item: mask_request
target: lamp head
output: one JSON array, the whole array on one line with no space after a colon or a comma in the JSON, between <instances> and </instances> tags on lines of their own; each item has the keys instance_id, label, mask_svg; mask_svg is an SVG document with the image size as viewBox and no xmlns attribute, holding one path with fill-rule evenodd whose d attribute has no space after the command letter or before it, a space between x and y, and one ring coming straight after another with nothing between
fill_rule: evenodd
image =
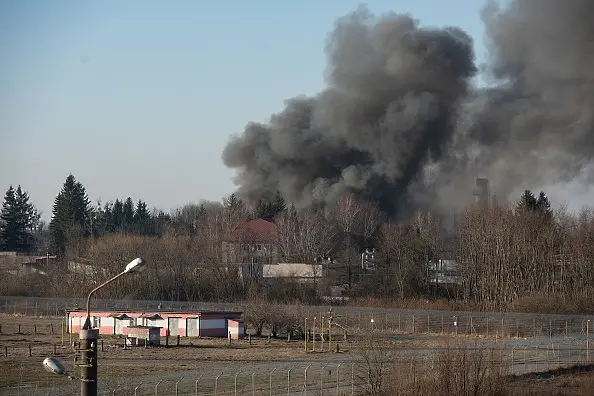
<instances>
[{"instance_id":1,"label":"lamp head","mask_svg":"<svg viewBox=\"0 0 594 396\"><path fill-rule=\"evenodd\" d=\"M57 358L53 357L49 357L44 359L43 364L44 368L48 371L54 374L59 375L66 375L67 372L65 368L62 364Z\"/></svg>"},{"instance_id":2,"label":"lamp head","mask_svg":"<svg viewBox=\"0 0 594 396\"><path fill-rule=\"evenodd\" d=\"M138 257L130 262L130 263L126 265L124 272L125 273L141 272L142 271L146 268L147 261L143 258L142 257Z\"/></svg>"}]
</instances>

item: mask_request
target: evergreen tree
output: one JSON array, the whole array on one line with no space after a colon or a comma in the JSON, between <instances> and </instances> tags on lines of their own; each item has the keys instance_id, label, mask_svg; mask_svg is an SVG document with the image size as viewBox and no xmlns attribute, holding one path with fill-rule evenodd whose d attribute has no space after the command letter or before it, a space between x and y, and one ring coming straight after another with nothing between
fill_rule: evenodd
<instances>
[{"instance_id":1,"label":"evergreen tree","mask_svg":"<svg viewBox=\"0 0 594 396\"><path fill-rule=\"evenodd\" d=\"M124 222L123 203L118 199L116 199L113 205L112 210L112 218L111 216L112 224L112 228L114 232L121 232L123 227Z\"/></svg>"},{"instance_id":2,"label":"evergreen tree","mask_svg":"<svg viewBox=\"0 0 594 396\"><path fill-rule=\"evenodd\" d=\"M537 203L537 199L529 189L525 190L520 199L516 205L516 210L520 212L531 212L535 210Z\"/></svg>"},{"instance_id":3,"label":"evergreen tree","mask_svg":"<svg viewBox=\"0 0 594 396\"><path fill-rule=\"evenodd\" d=\"M286 204L282 196L278 192L270 199L265 199L259 200L256 206L255 213L255 218L271 219L278 215L286 209Z\"/></svg>"},{"instance_id":4,"label":"evergreen tree","mask_svg":"<svg viewBox=\"0 0 594 396\"><path fill-rule=\"evenodd\" d=\"M134 224L134 213L135 215L134 205L132 200L129 196L124 202L122 209L122 229L124 232L128 232L132 231Z\"/></svg>"},{"instance_id":5,"label":"evergreen tree","mask_svg":"<svg viewBox=\"0 0 594 396\"><path fill-rule=\"evenodd\" d=\"M536 210L542 214L546 216L548 216L552 215L551 205L549 200L545 193L542 190L539 195L538 199L536 203Z\"/></svg>"},{"instance_id":6,"label":"evergreen tree","mask_svg":"<svg viewBox=\"0 0 594 396\"><path fill-rule=\"evenodd\" d=\"M101 202L97 202L97 205L92 212L92 222L93 226L92 231L93 236L100 237L105 235L111 232L113 232L113 228L111 216L111 203L107 202L102 205Z\"/></svg>"},{"instance_id":7,"label":"evergreen tree","mask_svg":"<svg viewBox=\"0 0 594 396\"><path fill-rule=\"evenodd\" d=\"M78 183L71 173L67 178L60 192L56 198L54 203L52 217L50 224L50 228L53 246L58 254L64 254L70 239L86 237L90 234L90 213L89 200L84 186L79 182Z\"/></svg>"},{"instance_id":8,"label":"evergreen tree","mask_svg":"<svg viewBox=\"0 0 594 396\"><path fill-rule=\"evenodd\" d=\"M516 205L516 213L538 213L545 216L551 216L552 214L551 205L549 199L543 191L540 192L538 198L529 190L525 190L520 199Z\"/></svg>"},{"instance_id":9,"label":"evergreen tree","mask_svg":"<svg viewBox=\"0 0 594 396\"><path fill-rule=\"evenodd\" d=\"M139 200L136 205L134 216L134 232L140 235L149 235L153 234L153 228L151 216L150 212L148 210L147 205L144 201Z\"/></svg>"},{"instance_id":10,"label":"evergreen tree","mask_svg":"<svg viewBox=\"0 0 594 396\"><path fill-rule=\"evenodd\" d=\"M32 250L34 243L34 232L39 224L40 216L35 208L29 200L29 195L18 186L16 190L11 185L7 191L5 197L0 215L0 249L4 250L26 252Z\"/></svg>"}]
</instances>

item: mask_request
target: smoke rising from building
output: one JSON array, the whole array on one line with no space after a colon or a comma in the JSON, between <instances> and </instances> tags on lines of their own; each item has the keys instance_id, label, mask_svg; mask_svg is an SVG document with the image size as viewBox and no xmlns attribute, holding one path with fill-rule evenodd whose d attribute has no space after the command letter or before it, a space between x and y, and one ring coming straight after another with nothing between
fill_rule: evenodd
<instances>
[{"instance_id":1,"label":"smoke rising from building","mask_svg":"<svg viewBox=\"0 0 594 396\"><path fill-rule=\"evenodd\" d=\"M394 215L418 206L448 207L472 198L473 181L478 176L487 177L499 196L504 197L528 185L546 185L582 177L594 151L593 115L594 107L594 30L590 21L594 13L594 2L587 0L518 0L501 9L490 3L483 12L490 57L487 70L496 83L489 88L481 89L470 86L476 71L471 37L458 28L429 29L421 27L410 16L393 14L376 17L363 7L337 21L326 47L328 61L327 88L315 97L297 97L288 101L284 110L273 116L268 124L251 123L224 148L223 160L226 165L237 170L238 193L249 200L265 198L278 191L288 201L299 207L321 206L347 191L378 202L386 212Z\"/></svg>"}]
</instances>

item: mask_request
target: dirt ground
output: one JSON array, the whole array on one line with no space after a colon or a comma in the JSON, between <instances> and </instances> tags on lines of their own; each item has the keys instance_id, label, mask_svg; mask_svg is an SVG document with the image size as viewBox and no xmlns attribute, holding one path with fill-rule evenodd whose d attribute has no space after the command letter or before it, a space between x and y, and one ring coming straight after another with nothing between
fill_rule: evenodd
<instances>
[{"instance_id":1,"label":"dirt ground","mask_svg":"<svg viewBox=\"0 0 594 396\"><path fill-rule=\"evenodd\" d=\"M321 359L329 354L305 353L303 341L271 340L269 344L267 339L234 340L230 346L227 339L202 339L181 337L179 346L176 337L169 337L169 347L125 347L123 338L102 335L98 351L98 358L101 363L98 376L103 379L138 376L161 372L191 370L204 367L206 362L236 362L289 361L307 358L309 360ZM74 364L75 351L70 342L77 341L77 335L62 334L62 326L60 318L47 318L0 315L1 332L0 337L0 389L21 383L50 380L53 376L42 369L42 362L45 357L52 356L59 358L68 370L75 373Z\"/></svg>"},{"instance_id":2,"label":"dirt ground","mask_svg":"<svg viewBox=\"0 0 594 396\"><path fill-rule=\"evenodd\" d=\"M104 381L119 381L125 378L140 378L144 376L162 376L202 371L206 368L214 370L224 369L232 364L236 367L249 367L253 365L274 367L282 363L308 364L316 361L323 363L347 361L356 347L354 341L335 340L340 346L340 353L305 353L303 341L299 340L273 339L269 342L266 338L234 341L230 346L226 339L214 339L180 338L180 345L176 345L176 337L170 337L169 347L125 347L123 338L102 336L99 348L99 380ZM71 344L77 337L62 332L61 318L6 315L0 315L0 394L8 394L4 390L23 384L35 384L41 388L49 386L62 379L46 372L42 367L44 357L53 356L59 358L71 373L79 374L74 365L75 352ZM512 395L594 395L594 366L581 366L568 369L559 369L549 372L509 378L508 389ZM405 348L430 348L444 345L448 339L436 337L403 336L390 339L389 345Z\"/></svg>"}]
</instances>

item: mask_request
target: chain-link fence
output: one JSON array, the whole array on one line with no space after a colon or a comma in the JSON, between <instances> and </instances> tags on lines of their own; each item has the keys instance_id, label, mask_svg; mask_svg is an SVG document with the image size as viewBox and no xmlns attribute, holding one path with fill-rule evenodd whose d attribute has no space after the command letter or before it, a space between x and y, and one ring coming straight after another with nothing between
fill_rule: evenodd
<instances>
[{"instance_id":1,"label":"chain-link fence","mask_svg":"<svg viewBox=\"0 0 594 396\"><path fill-rule=\"evenodd\" d=\"M254 364L235 370L200 370L196 372L167 373L133 380L103 381L99 383L99 394L106 395L282 395L324 394L351 395L364 393L366 388L366 372L361 364L349 363L334 363L304 362L299 364L280 364L270 368L268 364ZM75 380L71 382L62 378L56 378L48 382L23 383L11 389L0 390L1 395L24 395L68 395L80 393L80 383Z\"/></svg>"},{"instance_id":2,"label":"chain-link fence","mask_svg":"<svg viewBox=\"0 0 594 396\"><path fill-rule=\"evenodd\" d=\"M553 344L548 347L538 346L516 348L507 346L479 348L468 347L460 348L435 348L422 350L402 349L395 351L384 362L373 359L366 363L360 359L356 362L326 362L306 361L294 364L251 363L242 367L231 367L221 370L215 369L164 373L147 376L100 381L98 394L107 395L297 395L353 395L364 394L378 382L373 376L380 364L384 365L383 387L405 386L408 380L420 381L429 379L438 380L446 365L448 370L481 370L496 376L519 375L531 372L544 372L552 369L590 362L589 350L579 345ZM25 382L10 388L0 389L0 395L51 395L51 396L80 394L80 382L59 377L47 381ZM455 368L456 364L465 364L468 366ZM397 382L393 372L401 376ZM456 359L464 353L465 359Z\"/></svg>"},{"instance_id":3,"label":"chain-link fence","mask_svg":"<svg viewBox=\"0 0 594 396\"><path fill-rule=\"evenodd\" d=\"M481 361L502 375L518 375L591 362L590 317L582 315L566 315L433 311L394 309L365 309L340 306L336 307L300 307L303 316L303 325L310 333L310 340L304 347L309 351L332 350L330 340L352 350L371 333L389 350L390 367L400 373L410 372L406 377L435 382L435 375L444 365L444 356L461 350L489 352ZM209 361L199 365L204 368L155 370L151 375L120 374L102 377L110 368L100 367L100 393L112 395L215 395L346 394L361 394L374 385L372 364L352 354L328 353L311 355L303 352L302 357L276 361ZM4 319L0 318L0 359L17 365L25 359L53 356L69 361L73 355L72 343L78 336L66 333L64 319L41 320L41 316L63 316L66 309L83 306L84 300L75 299L0 297L0 313L6 314ZM19 376L19 380L0 390L0 395L68 395L80 393L80 382L62 377L38 376L46 380L35 381L25 371L34 366L28 365L12 371L12 376ZM93 300L93 308L100 309L153 311L158 310L243 310L242 304L108 300ZM100 348L100 360L111 353L110 348L124 348L124 340L115 337L103 339ZM406 344L414 341L427 343L420 346ZM44 341L46 335L51 335L51 342ZM258 347L243 340L251 349ZM328 318L332 317L330 334ZM290 340L301 345L302 341Z\"/></svg>"},{"instance_id":4,"label":"chain-link fence","mask_svg":"<svg viewBox=\"0 0 594 396\"><path fill-rule=\"evenodd\" d=\"M326 324L331 314L339 334L341 328L348 333L365 332L373 329L392 333L482 335L489 337L529 337L584 334L588 331L588 320L594 316L581 315L505 313L394 309L317 306L299 307L309 321L308 327L321 329L321 320ZM247 307L240 303L181 302L170 301L96 299L92 301L94 310L127 310L148 312L160 310L169 311L229 310L243 310ZM1 296L0 301L0 313L40 316L62 316L67 309L84 307L85 299L67 298L8 297Z\"/></svg>"}]
</instances>

